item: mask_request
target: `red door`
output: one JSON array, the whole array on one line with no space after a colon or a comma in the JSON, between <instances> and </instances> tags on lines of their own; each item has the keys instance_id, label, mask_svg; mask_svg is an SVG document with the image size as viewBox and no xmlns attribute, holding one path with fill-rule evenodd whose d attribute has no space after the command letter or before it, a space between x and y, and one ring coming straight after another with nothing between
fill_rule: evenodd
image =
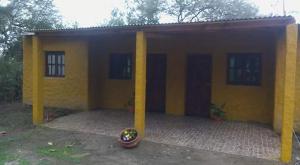
<instances>
[{"instance_id":1,"label":"red door","mask_svg":"<svg viewBox=\"0 0 300 165\"><path fill-rule=\"evenodd\" d=\"M211 98L211 57L212 56L208 55L194 54L196 55L189 55L187 61L187 69L186 92L186 115L194 115L202 117L209 117L209 110Z\"/></svg>"},{"instance_id":2,"label":"red door","mask_svg":"<svg viewBox=\"0 0 300 165\"><path fill-rule=\"evenodd\" d=\"M147 57L147 78L146 103L146 107L147 111L156 112L165 112L165 108L166 84L166 55L162 54L149 54Z\"/></svg>"}]
</instances>

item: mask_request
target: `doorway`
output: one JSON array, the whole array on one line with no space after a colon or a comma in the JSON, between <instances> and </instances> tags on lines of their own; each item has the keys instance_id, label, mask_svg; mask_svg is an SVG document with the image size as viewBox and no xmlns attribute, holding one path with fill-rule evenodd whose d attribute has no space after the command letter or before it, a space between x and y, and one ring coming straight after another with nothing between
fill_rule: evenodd
<instances>
[{"instance_id":1,"label":"doorway","mask_svg":"<svg viewBox=\"0 0 300 165\"><path fill-rule=\"evenodd\" d=\"M186 76L187 74L186 83L186 115L190 115L202 117L206 118L209 117L210 113L209 108L210 110L211 96L211 78L212 72L211 74L212 63L211 56L209 55L198 54L194 54L192 55L188 55L187 60L187 71Z\"/></svg>"},{"instance_id":2,"label":"doorway","mask_svg":"<svg viewBox=\"0 0 300 165\"><path fill-rule=\"evenodd\" d=\"M159 112L164 113L165 111L166 83L166 55L164 54L148 54L147 59L147 76L146 103L146 107L147 111L152 112Z\"/></svg>"}]
</instances>

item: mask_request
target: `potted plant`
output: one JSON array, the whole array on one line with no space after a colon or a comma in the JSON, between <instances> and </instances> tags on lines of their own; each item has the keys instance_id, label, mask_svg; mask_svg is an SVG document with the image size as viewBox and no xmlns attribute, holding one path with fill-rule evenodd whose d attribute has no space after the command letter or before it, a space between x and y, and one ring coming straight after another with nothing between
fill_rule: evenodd
<instances>
[{"instance_id":1,"label":"potted plant","mask_svg":"<svg viewBox=\"0 0 300 165\"><path fill-rule=\"evenodd\" d=\"M134 104L134 100L135 102L134 98L134 94L133 94L128 101L126 106L127 106L129 112L134 112L135 107Z\"/></svg>"},{"instance_id":2,"label":"potted plant","mask_svg":"<svg viewBox=\"0 0 300 165\"><path fill-rule=\"evenodd\" d=\"M216 121L223 121L225 118L225 114L224 107L225 109L225 104L223 104L220 106L219 106L215 104L211 104L210 108L211 118Z\"/></svg>"},{"instance_id":3,"label":"potted plant","mask_svg":"<svg viewBox=\"0 0 300 165\"><path fill-rule=\"evenodd\" d=\"M131 128L127 128L122 131L121 130L119 141L122 147L127 148L133 148L137 146L141 140L140 136L139 136L137 131L135 129Z\"/></svg>"}]
</instances>

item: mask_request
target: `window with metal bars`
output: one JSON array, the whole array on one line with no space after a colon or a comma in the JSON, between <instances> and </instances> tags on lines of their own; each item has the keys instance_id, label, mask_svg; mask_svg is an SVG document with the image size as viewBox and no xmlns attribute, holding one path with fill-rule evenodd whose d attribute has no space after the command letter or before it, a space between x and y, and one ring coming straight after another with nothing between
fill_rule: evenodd
<instances>
[{"instance_id":1,"label":"window with metal bars","mask_svg":"<svg viewBox=\"0 0 300 165\"><path fill-rule=\"evenodd\" d=\"M46 62L45 60L46 66L45 73L47 77L64 77L65 75L65 61L64 56L65 58L65 53L62 51L47 51L46 54Z\"/></svg>"},{"instance_id":2,"label":"window with metal bars","mask_svg":"<svg viewBox=\"0 0 300 165\"><path fill-rule=\"evenodd\" d=\"M228 62L227 79L227 83L233 85L248 85L259 86L261 83L261 75L262 71L261 62L261 54L257 53L232 53L228 54Z\"/></svg>"},{"instance_id":3,"label":"window with metal bars","mask_svg":"<svg viewBox=\"0 0 300 165\"><path fill-rule=\"evenodd\" d=\"M124 54L120 53L118 54L111 54L110 57L110 68L109 75L110 79L131 79L132 77L132 55L130 54Z\"/></svg>"}]
</instances>

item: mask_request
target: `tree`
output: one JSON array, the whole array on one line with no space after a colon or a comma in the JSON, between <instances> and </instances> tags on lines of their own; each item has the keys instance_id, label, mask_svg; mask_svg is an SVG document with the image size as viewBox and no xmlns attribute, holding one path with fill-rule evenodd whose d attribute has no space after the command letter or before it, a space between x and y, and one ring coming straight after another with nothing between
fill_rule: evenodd
<instances>
[{"instance_id":1,"label":"tree","mask_svg":"<svg viewBox=\"0 0 300 165\"><path fill-rule=\"evenodd\" d=\"M244 0L226 0L219 4L215 10L209 10L203 14L203 18L207 20L229 19L245 18L249 18L257 16L258 12L258 8Z\"/></svg>"},{"instance_id":2,"label":"tree","mask_svg":"<svg viewBox=\"0 0 300 165\"><path fill-rule=\"evenodd\" d=\"M257 15L258 11L257 7L256 7L249 3L244 0L221 0L223 1L217 0L172 0L170 6L167 10L167 13L177 18L177 22L185 22L200 21L211 20L226 19L241 18L245 18L252 17Z\"/></svg>"},{"instance_id":3,"label":"tree","mask_svg":"<svg viewBox=\"0 0 300 165\"><path fill-rule=\"evenodd\" d=\"M111 13L111 17L109 21L108 20L107 25L114 26L120 26L125 25L124 15L125 15L124 13L119 10L120 9L114 8L116 9L113 9Z\"/></svg>"},{"instance_id":4,"label":"tree","mask_svg":"<svg viewBox=\"0 0 300 165\"><path fill-rule=\"evenodd\" d=\"M10 102L18 100L20 100L22 95L22 62L19 62L15 60L9 59L5 59L4 56L0 56L0 103L5 102Z\"/></svg>"},{"instance_id":5,"label":"tree","mask_svg":"<svg viewBox=\"0 0 300 165\"><path fill-rule=\"evenodd\" d=\"M16 58L17 54L11 53L11 49L16 48L16 44L20 46L21 39L21 35L24 31L33 29L54 28L62 27L62 22L60 16L56 13L58 13L53 4L53 0L10 0L7 6L0 6L0 48L2 51L2 55L11 55ZM17 49L21 50L20 47Z\"/></svg>"},{"instance_id":6,"label":"tree","mask_svg":"<svg viewBox=\"0 0 300 165\"><path fill-rule=\"evenodd\" d=\"M22 90L21 86L22 82L22 38L21 34L26 31L34 29L55 28L62 27L62 22L60 17L58 13L53 4L53 0L10 0L6 6L0 6L0 102L6 102L10 101L19 100L21 97Z\"/></svg>"},{"instance_id":7,"label":"tree","mask_svg":"<svg viewBox=\"0 0 300 165\"><path fill-rule=\"evenodd\" d=\"M110 20L105 24L114 26L114 25L135 24L154 24L159 23L160 17L160 16L165 10L165 8L166 0L125 0L125 3L127 7L126 11L123 12L116 8L112 10Z\"/></svg>"},{"instance_id":8,"label":"tree","mask_svg":"<svg viewBox=\"0 0 300 165\"><path fill-rule=\"evenodd\" d=\"M127 14L127 20L129 24L152 24L159 23L160 15L165 9L166 0L126 0L127 7L129 12Z\"/></svg>"},{"instance_id":9,"label":"tree","mask_svg":"<svg viewBox=\"0 0 300 165\"><path fill-rule=\"evenodd\" d=\"M123 14L120 10L116 10L112 12L112 17L110 22L108 23L112 24L119 25L118 23L127 24L152 24L159 23L160 18L162 14L168 15L172 18L176 19L177 22L186 22L199 21L212 20L223 19L244 18L253 17L257 15L258 11L257 7L251 4L245 0L126 0L127 8Z\"/></svg>"}]
</instances>

